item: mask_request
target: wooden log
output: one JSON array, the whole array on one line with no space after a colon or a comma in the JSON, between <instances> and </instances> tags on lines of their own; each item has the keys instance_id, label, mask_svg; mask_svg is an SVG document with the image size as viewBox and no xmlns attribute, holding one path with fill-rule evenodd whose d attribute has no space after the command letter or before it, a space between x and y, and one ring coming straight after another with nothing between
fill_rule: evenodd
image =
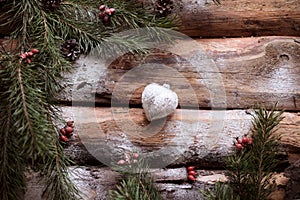
<instances>
[{"instance_id":1,"label":"wooden log","mask_svg":"<svg viewBox=\"0 0 300 200\"><path fill-rule=\"evenodd\" d=\"M222 4L219 6L215 5L211 0L172 0L174 9L171 11L179 16L178 17L181 22L178 30L190 36L201 37L222 37L226 36L235 37L259 36L274 35L288 35L299 36L300 24L300 5L299 1L293 0L241 0L237 1L227 0L221 0ZM0 34L7 34L14 30L10 27L0 27ZM144 3L152 5L155 9L155 1L147 0L140 0ZM6 22L0 19L0 24Z\"/></svg>"},{"instance_id":2,"label":"wooden log","mask_svg":"<svg viewBox=\"0 0 300 200\"><path fill-rule=\"evenodd\" d=\"M205 171L201 170L197 171L200 175L196 183L192 184L187 182L187 174L185 168L176 168L174 169L152 169L150 173L154 180L156 185L164 198L169 200L185 199L202 199L199 190L204 188L207 184L212 184L220 179L220 177L224 177L224 171ZM102 200L109 199L108 191L114 189L120 178L120 174L106 167L86 167L83 166L79 167L70 167L69 172L70 176L75 184L78 188L84 200L100 199ZM24 199L29 200L33 198L39 200L45 199L40 196L42 195L44 186L36 173L27 173L27 185L28 187Z\"/></svg>"},{"instance_id":3,"label":"wooden log","mask_svg":"<svg viewBox=\"0 0 300 200\"><path fill-rule=\"evenodd\" d=\"M224 182L228 179L224 176L224 171L200 170L196 170L199 175L194 183L187 182L187 174L185 168L176 168L174 169L153 169L150 173L153 178L156 185L164 198L168 200L179 200L183 199L194 200L194 199L201 200L203 199L199 190L203 190L214 185L218 181ZM86 167L83 166L79 167L69 167L69 173L72 180L78 188L83 200L101 199L102 200L108 199L108 191L116 188L116 185L121 176L117 173L106 167ZM27 200L33 199L40 200L43 190L43 182L40 181L36 173L31 172L26 175L27 183L28 187L24 199ZM274 175L274 179L278 188L282 187L286 185L287 179L283 173ZM270 200L282 200L284 195L284 190L283 192L279 189L274 193L275 195L271 196ZM277 194L281 193L280 199Z\"/></svg>"},{"instance_id":4,"label":"wooden log","mask_svg":"<svg viewBox=\"0 0 300 200\"><path fill-rule=\"evenodd\" d=\"M224 167L224 158L232 153L234 138L249 133L252 117L243 110L221 110L217 111L201 110L178 110L171 116L164 120L160 120L150 123L147 121L142 109L108 108L72 107L66 107L63 114L75 120L76 132L79 136L82 143L91 154L100 162L109 165L119 159L123 159L124 152L131 151L139 151L141 155L146 158L153 167L178 166L186 165L191 163L203 168L212 168L219 169ZM282 135L282 142L292 154L300 154L300 116L296 113L292 113L284 112L285 118L280 124L276 133ZM282 157L283 165L283 169L287 163L287 157ZM77 150L77 157L81 153Z\"/></svg>"},{"instance_id":5,"label":"wooden log","mask_svg":"<svg viewBox=\"0 0 300 200\"><path fill-rule=\"evenodd\" d=\"M178 29L189 36L199 37L221 37L225 36L234 37L260 36L273 35L288 35L299 36L300 24L300 2L293 0L241 0L237 1L227 0L221 0L221 5L217 6L210 0L173 0L174 4L174 8L173 12L177 14L182 23ZM142 0L145 2L153 2L148 0Z\"/></svg>"},{"instance_id":6,"label":"wooden log","mask_svg":"<svg viewBox=\"0 0 300 200\"><path fill-rule=\"evenodd\" d=\"M300 111L300 49L299 38L287 37L260 37L254 38L207 39L184 41L179 41L167 51L163 50L158 50L147 56L142 58L126 55L108 63L95 56L82 57L75 66L75 71L65 79L67 87L65 96L60 99L66 102L89 102L108 105L117 103L134 106L141 106L141 94L145 86L150 83L155 82L160 84L169 83L174 91L178 94L180 107L222 108L246 108L253 107L256 103L272 106L278 101L278 109Z\"/></svg>"}]
</instances>

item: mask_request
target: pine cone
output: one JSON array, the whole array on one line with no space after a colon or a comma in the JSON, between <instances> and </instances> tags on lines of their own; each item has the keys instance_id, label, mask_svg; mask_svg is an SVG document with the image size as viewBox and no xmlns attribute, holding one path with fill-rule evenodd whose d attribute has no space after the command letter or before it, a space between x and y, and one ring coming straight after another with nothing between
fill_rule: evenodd
<instances>
[{"instance_id":1,"label":"pine cone","mask_svg":"<svg viewBox=\"0 0 300 200\"><path fill-rule=\"evenodd\" d=\"M44 5L47 9L51 10L55 10L58 6L59 8L59 6L61 2L61 0L43 0Z\"/></svg>"},{"instance_id":2,"label":"pine cone","mask_svg":"<svg viewBox=\"0 0 300 200\"><path fill-rule=\"evenodd\" d=\"M67 40L61 47L62 54L69 59L69 60L74 61L79 58L80 54L80 48L79 43L75 40L77 39L69 39L71 40Z\"/></svg>"},{"instance_id":3,"label":"pine cone","mask_svg":"<svg viewBox=\"0 0 300 200\"><path fill-rule=\"evenodd\" d=\"M170 14L172 11L174 7L173 5L173 1L171 0L157 0L155 4L155 9L158 14L162 16L166 16Z\"/></svg>"}]
</instances>

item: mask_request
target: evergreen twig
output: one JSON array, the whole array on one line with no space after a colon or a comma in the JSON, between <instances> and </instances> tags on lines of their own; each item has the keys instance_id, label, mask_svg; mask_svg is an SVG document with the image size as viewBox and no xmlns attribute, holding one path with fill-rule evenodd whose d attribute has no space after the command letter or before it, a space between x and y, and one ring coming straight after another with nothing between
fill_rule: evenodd
<instances>
[{"instance_id":1,"label":"evergreen twig","mask_svg":"<svg viewBox=\"0 0 300 200\"><path fill-rule=\"evenodd\" d=\"M99 48L103 53L115 50L113 48L106 50L104 44L109 41L121 50L145 52L145 42L151 42L152 38L130 35L126 37L117 35L116 33L133 28L150 28L150 26L171 27L175 24L172 17L168 18L157 17L138 3L132 5L128 2L116 0L106 2L115 7L117 11L109 25L101 24L97 16L99 2L94 0L75 1L75 0L64 1L54 10L49 10L43 5L44 1L38 0L15 0L6 2L4 7L5 13L0 16L8 22L1 26L14 27L14 31L10 33L8 37L17 42L16 48L9 51L1 51L0 60L0 103L0 167L0 178L1 200L18 199L23 191L25 184L24 171L29 168L33 168L38 171L45 180L46 184L44 196L50 199L68 200L78 198L78 191L69 178L67 171L68 167L71 163L64 154L63 149L58 140L58 131L54 122L60 120L59 111L55 98L59 95L63 87L61 83L62 74L72 69L72 64L61 54L60 46L64 41L74 38L79 42L82 53L88 53L94 48ZM35 55L29 63L19 58L21 54L32 48L39 48L39 54ZM162 41L170 41L169 35L162 31L152 34Z\"/></svg>"},{"instance_id":2,"label":"evergreen twig","mask_svg":"<svg viewBox=\"0 0 300 200\"><path fill-rule=\"evenodd\" d=\"M234 193L232 189L228 184L220 182L216 182L213 189L206 188L205 190L200 190L201 194L202 194L204 199L207 200L240 200L240 197Z\"/></svg>"},{"instance_id":3,"label":"evergreen twig","mask_svg":"<svg viewBox=\"0 0 300 200\"><path fill-rule=\"evenodd\" d=\"M127 165L120 166L116 166L115 169L122 174L120 182L114 190L109 190L109 195L110 199L115 200L161 200L163 199L158 188L154 184L153 178L151 176L148 172L149 170L147 162L141 158L137 162L133 163L130 161L131 164Z\"/></svg>"},{"instance_id":4,"label":"evergreen twig","mask_svg":"<svg viewBox=\"0 0 300 200\"><path fill-rule=\"evenodd\" d=\"M266 108L260 108L254 111L252 122L251 136L252 140L251 144L241 148L235 148L233 154L226 159L226 167L227 169L226 174L228 178L228 183L216 183L214 190L201 191L205 199L210 200L226 200L230 199L235 200L266 200L270 194L274 189L274 184L272 180L273 171L278 164L277 156L279 149L279 144L280 136L274 134L277 126L283 118L282 115L283 111L276 111L276 105L268 111Z\"/></svg>"},{"instance_id":5,"label":"evergreen twig","mask_svg":"<svg viewBox=\"0 0 300 200\"><path fill-rule=\"evenodd\" d=\"M272 175L275 168L278 164L277 156L279 149L279 144L280 136L274 134L276 127L283 118L281 115L284 111L276 112L276 105L269 111L263 107L254 111L252 125L251 136L253 139L253 143L250 149L235 150L236 152L232 156L227 159L227 165L229 181L230 186L233 188L234 192L240 196L242 200L263 200L267 198L270 193L274 190L274 185L271 180Z\"/></svg>"}]
</instances>

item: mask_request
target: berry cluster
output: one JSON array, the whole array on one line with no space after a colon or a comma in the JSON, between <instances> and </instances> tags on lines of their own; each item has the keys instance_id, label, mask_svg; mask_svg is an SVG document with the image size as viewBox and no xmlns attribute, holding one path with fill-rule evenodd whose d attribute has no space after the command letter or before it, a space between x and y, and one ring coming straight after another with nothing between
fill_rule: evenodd
<instances>
[{"instance_id":1,"label":"berry cluster","mask_svg":"<svg viewBox=\"0 0 300 200\"><path fill-rule=\"evenodd\" d=\"M31 57L35 54L39 53L39 50L37 49L32 49L32 50L21 54L20 56L22 60L24 60L29 64L31 64Z\"/></svg>"},{"instance_id":2,"label":"berry cluster","mask_svg":"<svg viewBox=\"0 0 300 200\"><path fill-rule=\"evenodd\" d=\"M195 167L194 166L191 166L187 167L187 169L188 177L187 177L189 181L193 182L197 179L195 178L197 174L194 170L195 170Z\"/></svg>"},{"instance_id":3,"label":"berry cluster","mask_svg":"<svg viewBox=\"0 0 300 200\"><path fill-rule=\"evenodd\" d=\"M60 129L60 132L61 134L59 138L60 141L67 142L72 135L73 135L74 129L74 121L67 121L66 125L65 127Z\"/></svg>"},{"instance_id":4,"label":"berry cluster","mask_svg":"<svg viewBox=\"0 0 300 200\"><path fill-rule=\"evenodd\" d=\"M247 136L248 135L244 135L241 140L239 137L236 137L236 142L235 140L234 144L236 148L236 149L240 150L244 148L246 148L252 145L252 138Z\"/></svg>"},{"instance_id":5,"label":"berry cluster","mask_svg":"<svg viewBox=\"0 0 300 200\"><path fill-rule=\"evenodd\" d=\"M135 164L138 163L139 154L137 153L125 153L124 155L124 159L120 159L117 163L119 165L124 165L128 164L129 165L133 163Z\"/></svg>"},{"instance_id":6,"label":"berry cluster","mask_svg":"<svg viewBox=\"0 0 300 200\"><path fill-rule=\"evenodd\" d=\"M110 21L110 17L115 13L115 8L109 8L108 6L104 5L100 5L99 9L100 11L98 15L100 21L101 20L103 21L101 22L105 24L108 23Z\"/></svg>"}]
</instances>

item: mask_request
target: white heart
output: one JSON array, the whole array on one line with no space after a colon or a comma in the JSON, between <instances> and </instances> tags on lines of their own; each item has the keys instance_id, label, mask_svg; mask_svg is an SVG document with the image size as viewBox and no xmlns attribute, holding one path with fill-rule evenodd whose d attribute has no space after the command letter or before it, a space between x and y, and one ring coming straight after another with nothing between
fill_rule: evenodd
<instances>
[{"instance_id":1,"label":"white heart","mask_svg":"<svg viewBox=\"0 0 300 200\"><path fill-rule=\"evenodd\" d=\"M164 83L164 86L159 85L155 83L150 83L152 84L147 85L144 90L142 94L142 105L145 112L146 116L149 121L162 118L167 116L173 113L178 105L178 97L176 93L169 89L168 85Z\"/></svg>"}]
</instances>

